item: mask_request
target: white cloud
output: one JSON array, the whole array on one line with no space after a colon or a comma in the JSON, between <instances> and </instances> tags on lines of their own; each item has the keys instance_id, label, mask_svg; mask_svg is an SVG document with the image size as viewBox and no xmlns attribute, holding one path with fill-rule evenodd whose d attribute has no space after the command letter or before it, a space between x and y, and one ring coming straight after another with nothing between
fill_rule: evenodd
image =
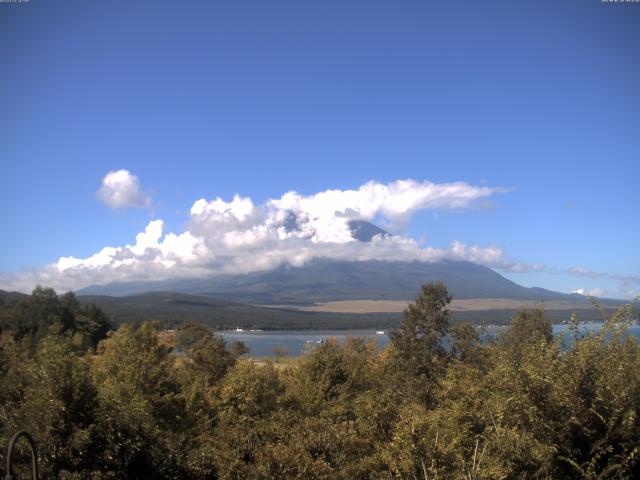
<instances>
[{"instance_id":1,"label":"white cloud","mask_svg":"<svg viewBox=\"0 0 640 480\"><path fill-rule=\"evenodd\" d=\"M136 244L132 246L127 246L135 255L140 256L144 254L148 249L157 248L159 247L159 241L162 235L163 225L163 220L154 220L149 223L145 229L145 231L136 235Z\"/></svg>"},{"instance_id":2,"label":"white cloud","mask_svg":"<svg viewBox=\"0 0 640 480\"><path fill-rule=\"evenodd\" d=\"M625 292L636 292L628 287L640 284L640 278L639 276L601 272L594 271L583 267L573 267L566 270L565 272L572 276L593 279L606 279L619 282L620 286L620 293L627 298L634 298L634 294Z\"/></svg>"},{"instance_id":3,"label":"white cloud","mask_svg":"<svg viewBox=\"0 0 640 480\"><path fill-rule=\"evenodd\" d=\"M386 228L396 228L403 225L417 211L427 209L445 209L468 208L476 201L494 194L507 192L505 188L478 187L461 182L437 184L406 179L384 184L371 181L354 190L329 190L308 196L304 196L292 191L285 194L279 199L274 199L267 202L267 209L281 215L291 211L308 227L306 232L312 235L315 241L336 241L340 243L351 240L347 225L348 220L355 219L373 220L377 217L383 217Z\"/></svg>"},{"instance_id":4,"label":"white cloud","mask_svg":"<svg viewBox=\"0 0 640 480\"><path fill-rule=\"evenodd\" d=\"M573 267L566 270L566 272L570 275L578 277L593 278L593 279L600 278L607 275L606 274L598 272L593 271L582 267Z\"/></svg>"},{"instance_id":5,"label":"white cloud","mask_svg":"<svg viewBox=\"0 0 640 480\"><path fill-rule=\"evenodd\" d=\"M599 288L587 289L581 288L570 292L572 293L576 293L585 296L604 297L605 295L605 291Z\"/></svg>"},{"instance_id":6,"label":"white cloud","mask_svg":"<svg viewBox=\"0 0 640 480\"><path fill-rule=\"evenodd\" d=\"M122 169L115 171L111 171L102 179L102 185L97 194L100 199L110 207L114 209L118 208L137 207L145 208L151 205L151 199L146 193L142 191L138 177L126 170Z\"/></svg>"},{"instance_id":7,"label":"white cloud","mask_svg":"<svg viewBox=\"0 0 640 480\"><path fill-rule=\"evenodd\" d=\"M0 288L28 291L37 283L50 285L62 290L117 281L154 280L176 277L192 277L230 273L244 273L272 269L286 262L298 267L313 258L328 258L348 260L411 260L432 261L448 258L471 261L512 271L521 271L534 266L507 261L500 247L472 245L456 242L445 248L425 246L411 238L400 235L374 237L371 242L359 242L351 236L349 220L368 220L394 228L408 221L416 211L427 209L452 209L474 207L476 201L507 190L501 188L479 187L460 182L440 184L402 180L386 184L369 182L354 190L329 190L306 196L292 191L257 206L250 198L236 195L229 202L217 197L210 201L203 199L195 201L190 211L191 217L185 231L179 234L164 232L163 220L153 220L136 237L135 244L118 247L106 247L88 258L62 257L54 264L34 271L0 275ZM140 192L138 180L127 171L110 172L104 180L113 195L105 195L114 207L129 204L137 197L137 204L149 203L149 199Z\"/></svg>"}]
</instances>

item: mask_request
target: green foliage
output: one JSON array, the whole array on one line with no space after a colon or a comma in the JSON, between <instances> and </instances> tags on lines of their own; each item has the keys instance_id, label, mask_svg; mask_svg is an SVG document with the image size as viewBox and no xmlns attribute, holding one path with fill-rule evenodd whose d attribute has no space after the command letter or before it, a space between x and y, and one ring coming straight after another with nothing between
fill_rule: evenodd
<instances>
[{"instance_id":1,"label":"green foliage","mask_svg":"<svg viewBox=\"0 0 640 480\"><path fill-rule=\"evenodd\" d=\"M552 340L553 336L552 329L552 322L541 308L533 309L522 309L514 315L508 328L503 340L507 348L518 351L531 342L535 342L541 340L548 342Z\"/></svg>"},{"instance_id":2,"label":"green foliage","mask_svg":"<svg viewBox=\"0 0 640 480\"><path fill-rule=\"evenodd\" d=\"M94 348L106 335L113 327L109 319L99 308L92 304L85 307L81 306L72 292L68 292L61 296L57 295L53 289L37 286L29 296L22 296L11 304L0 305L0 332L19 340L26 337L33 344L50 333L69 333L75 336L74 344L76 348L85 349L90 347Z\"/></svg>"},{"instance_id":3,"label":"green foliage","mask_svg":"<svg viewBox=\"0 0 640 480\"><path fill-rule=\"evenodd\" d=\"M146 324L137 329L125 325L99 345L98 352L92 363L92 371L100 405L97 417L100 427L101 441L104 445L103 460L107 469L129 478L172 477L180 471L173 445L180 444L180 438L185 422L185 408L179 385L173 370L174 359L170 354L172 348L159 341L158 332L153 324Z\"/></svg>"},{"instance_id":4,"label":"green foliage","mask_svg":"<svg viewBox=\"0 0 640 480\"><path fill-rule=\"evenodd\" d=\"M71 312L62 305L58 297L53 289L37 286L30 296L24 298L17 302L8 316L4 329L13 331L16 339L27 337L35 342L43 337L52 329L56 331L64 331L71 328L73 320Z\"/></svg>"},{"instance_id":5,"label":"green foliage","mask_svg":"<svg viewBox=\"0 0 640 480\"><path fill-rule=\"evenodd\" d=\"M506 334L495 342L481 341L482 333L468 325L449 325L449 296L443 284L428 284L405 313L404 323L392 334L392 344L381 352L365 339L329 340L288 363L250 361L241 345L226 346L223 339L202 325L186 321L176 332L162 331L157 324L123 325L92 348L94 338L104 335L106 319L99 311L80 306L71 293L59 297L52 291L40 288L33 298L6 305L0 348L0 437L4 443L19 427L29 430L38 442L43 478L78 479L368 479L521 479L538 478L613 479L640 478L640 345L627 331L633 313L627 307L607 320L600 332L583 335L575 328L569 338L552 338L550 321L540 308L516 313Z\"/></svg>"},{"instance_id":6,"label":"green foliage","mask_svg":"<svg viewBox=\"0 0 640 480\"><path fill-rule=\"evenodd\" d=\"M6 386L2 400L2 417L0 421L3 441L18 429L27 429L38 439L40 457L43 461L42 475L46 478L57 478L63 471L76 470L92 471L96 408L96 390L90 376L89 367L86 359L75 354L67 337L46 336L40 341L35 351L31 353L25 342L9 346L3 350L9 367L3 372L2 384Z\"/></svg>"},{"instance_id":7,"label":"green foliage","mask_svg":"<svg viewBox=\"0 0 640 480\"><path fill-rule=\"evenodd\" d=\"M236 359L247 351L241 346L235 346L232 351L227 350L224 339L204 326L193 322L186 322L177 331L175 340L176 346L187 353L188 361L185 365L190 372L189 376L199 378L203 383L205 389L214 384L222 378L230 367L235 363Z\"/></svg>"},{"instance_id":8,"label":"green foliage","mask_svg":"<svg viewBox=\"0 0 640 480\"><path fill-rule=\"evenodd\" d=\"M450 313L448 306L452 299L443 283L437 282L423 285L420 293L416 298L415 302L408 305L404 312L404 319L400 327L391 331L390 337L397 366L397 377L409 377L402 380L409 383L414 383L417 390L413 393L425 401L430 401L437 379L442 375L449 357L449 353L446 347L445 338L449 332L449 325Z\"/></svg>"}]
</instances>

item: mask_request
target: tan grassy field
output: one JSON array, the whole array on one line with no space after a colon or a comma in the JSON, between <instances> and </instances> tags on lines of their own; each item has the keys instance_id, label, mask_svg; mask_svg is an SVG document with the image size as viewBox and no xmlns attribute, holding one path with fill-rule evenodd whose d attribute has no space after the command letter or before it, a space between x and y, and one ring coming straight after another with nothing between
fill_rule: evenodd
<instances>
[{"instance_id":1,"label":"tan grassy field","mask_svg":"<svg viewBox=\"0 0 640 480\"><path fill-rule=\"evenodd\" d=\"M541 306L549 310L568 310L594 308L587 300L580 302L557 301L553 302L539 302L494 298L480 298L478 299L461 299L452 301L451 306L452 311L471 311L505 309L517 309L523 307ZM402 312L409 302L388 300L348 300L319 303L312 306L303 307L292 305L263 305L273 307L286 308L309 311L340 313L391 313Z\"/></svg>"}]
</instances>

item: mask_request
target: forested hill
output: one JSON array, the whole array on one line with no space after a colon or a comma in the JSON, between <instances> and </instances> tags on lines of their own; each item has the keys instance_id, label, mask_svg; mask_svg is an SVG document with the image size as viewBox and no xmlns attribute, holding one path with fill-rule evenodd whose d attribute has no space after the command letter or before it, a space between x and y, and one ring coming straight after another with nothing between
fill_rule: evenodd
<instances>
[{"instance_id":1,"label":"forested hill","mask_svg":"<svg viewBox=\"0 0 640 480\"><path fill-rule=\"evenodd\" d=\"M398 324L402 315L398 313L378 313L362 314L311 312L278 308L262 307L171 292L157 292L125 297L93 296L76 297L71 293L55 296L54 290L37 287L33 295L0 291L0 334L4 329L27 328L38 328L39 322L51 323L58 319L64 320L69 309L65 306L70 298L77 305L70 310L99 308L115 325L129 323L138 324L148 321L159 321L162 327L172 328L186 321L196 321L216 329L254 328L265 329L338 329L387 328Z\"/></svg>"},{"instance_id":2,"label":"forested hill","mask_svg":"<svg viewBox=\"0 0 640 480\"><path fill-rule=\"evenodd\" d=\"M397 326L402 318L402 313L336 313L256 306L199 296L166 292L152 292L144 294L122 297L96 296L78 296L79 302L85 305L94 304L98 306L116 323L139 323L150 320L160 320L167 328L188 320L195 320L216 329L252 328L273 330L288 329L322 330L327 329L386 329ZM508 324L518 308L503 308L482 310L454 311L451 318L452 322L470 322L476 324ZM547 309L546 313L553 322L558 323L569 320L572 309ZM581 321L602 321L602 313L594 308L576 310ZM611 305L604 308L609 314L615 309Z\"/></svg>"},{"instance_id":3,"label":"forested hill","mask_svg":"<svg viewBox=\"0 0 640 480\"><path fill-rule=\"evenodd\" d=\"M121 297L90 295L77 297L79 304L85 307L96 304L115 324L132 323L136 324L151 320L160 321L163 326L170 328L189 320L197 321L216 329L252 328L261 329L356 329L365 328L386 329L396 326L402 318L402 313L339 313L307 311L283 308L262 307L199 296L169 292L152 292L144 294ZM471 322L475 324L507 324L516 312L516 308L458 311L452 312L452 322ZM31 296L25 294L4 292L0 290L0 330L4 321L14 316L18 310L25 310L20 307L16 310L16 306ZM566 309L547 309L547 314L552 321L559 322L568 319L572 310ZM601 320L601 313L595 308L578 310L580 320ZM613 307L608 306L606 311L611 312ZM22 312L19 317L25 317Z\"/></svg>"},{"instance_id":4,"label":"forested hill","mask_svg":"<svg viewBox=\"0 0 640 480\"><path fill-rule=\"evenodd\" d=\"M138 323L148 320L160 320L170 326L188 320L194 320L218 329L245 328L276 329L305 329L382 328L398 324L402 315L398 313L385 313L361 314L310 312L280 308L262 307L192 295L169 292L153 292L125 297L116 297L93 295L79 296L79 301L84 304L95 304L118 323Z\"/></svg>"},{"instance_id":5,"label":"forested hill","mask_svg":"<svg viewBox=\"0 0 640 480\"><path fill-rule=\"evenodd\" d=\"M10 304L22 298L26 297L26 294L15 292L11 292L0 290L0 306Z\"/></svg>"}]
</instances>

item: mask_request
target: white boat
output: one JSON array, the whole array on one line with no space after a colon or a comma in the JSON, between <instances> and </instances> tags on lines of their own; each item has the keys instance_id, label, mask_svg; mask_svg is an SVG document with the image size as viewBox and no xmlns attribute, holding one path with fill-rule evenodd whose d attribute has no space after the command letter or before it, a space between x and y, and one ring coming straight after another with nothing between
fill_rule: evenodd
<instances>
[{"instance_id":1,"label":"white boat","mask_svg":"<svg viewBox=\"0 0 640 480\"><path fill-rule=\"evenodd\" d=\"M237 332L242 332L243 330L243 329L239 327L234 330Z\"/></svg>"},{"instance_id":2,"label":"white boat","mask_svg":"<svg viewBox=\"0 0 640 480\"><path fill-rule=\"evenodd\" d=\"M376 334L379 335L383 335L386 333L383 331L376 331Z\"/></svg>"}]
</instances>

